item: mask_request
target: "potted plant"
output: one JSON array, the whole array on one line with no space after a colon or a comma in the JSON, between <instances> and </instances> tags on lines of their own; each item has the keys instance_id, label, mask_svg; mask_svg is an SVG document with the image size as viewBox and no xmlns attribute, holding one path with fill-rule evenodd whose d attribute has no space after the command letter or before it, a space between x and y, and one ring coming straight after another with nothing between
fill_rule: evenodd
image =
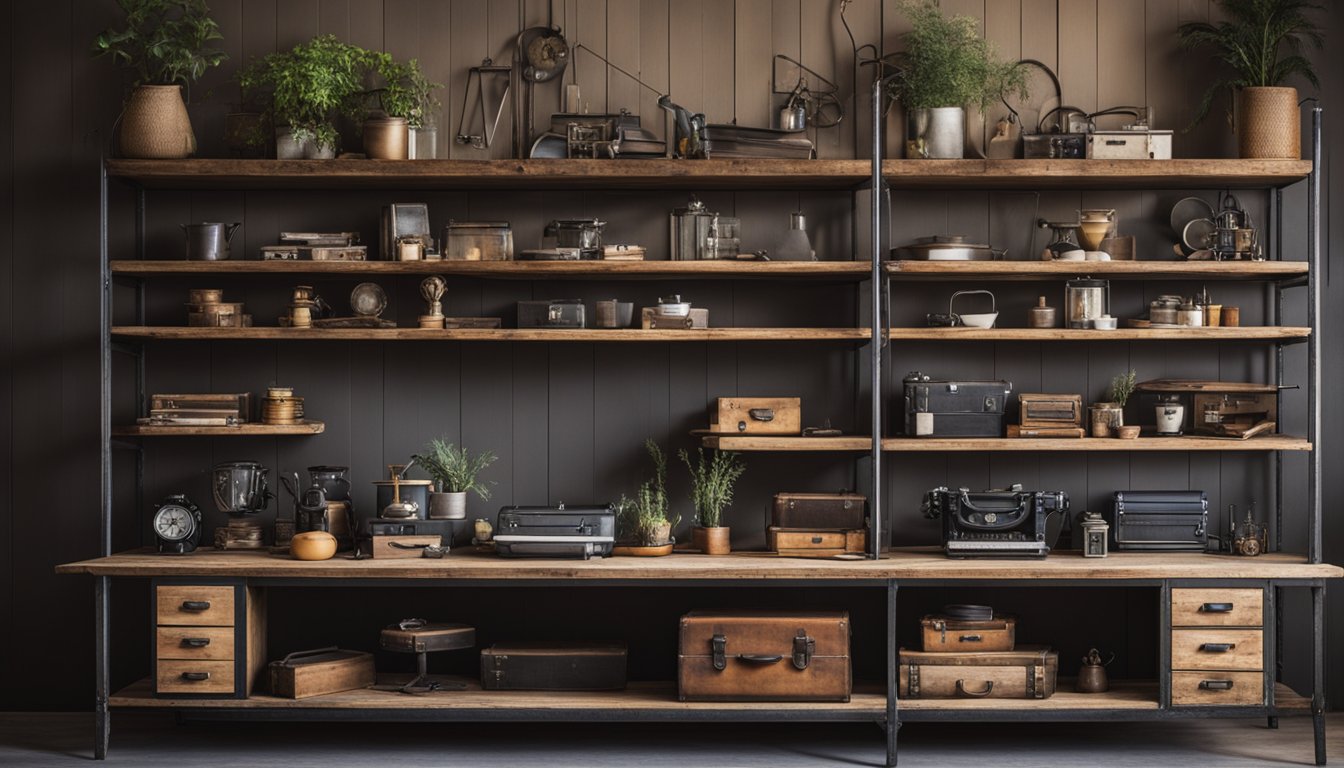
<instances>
[{"instance_id":1,"label":"potted plant","mask_svg":"<svg viewBox=\"0 0 1344 768\"><path fill-rule=\"evenodd\" d=\"M616 529L620 553L639 556L656 556L670 554L674 543L671 532L677 520L670 517L666 489L666 459L660 447L651 439L647 439L644 444L654 464L654 477L642 484L634 499L623 496L617 506Z\"/></svg>"},{"instance_id":2,"label":"potted plant","mask_svg":"<svg viewBox=\"0 0 1344 768\"><path fill-rule=\"evenodd\" d=\"M1308 44L1318 49L1324 44L1321 28L1309 17L1309 12L1321 10L1321 6L1302 0L1219 0L1225 20L1217 23L1189 22L1178 27L1181 46L1189 50L1209 50L1231 73L1210 85L1198 107L1193 125L1206 118L1219 91L1232 91L1239 155L1243 158L1270 159L1299 159L1301 155L1298 97L1296 89L1283 83L1298 75L1317 88L1321 87L1310 60L1303 55Z\"/></svg>"},{"instance_id":3,"label":"potted plant","mask_svg":"<svg viewBox=\"0 0 1344 768\"><path fill-rule=\"evenodd\" d=\"M92 49L93 56L108 56L133 72L132 91L121 116L117 139L118 150L125 158L178 159L189 157L195 152L196 142L181 90L195 82L211 67L219 65L227 56L209 45L222 38L217 24L210 16L205 0L118 0L124 16L124 27L106 29L95 37Z\"/></svg>"},{"instance_id":4,"label":"potted plant","mask_svg":"<svg viewBox=\"0 0 1344 768\"><path fill-rule=\"evenodd\" d=\"M692 482L692 500L696 515L696 524L692 531L694 546L706 555L722 555L730 553L730 528L722 525L724 513L732 502L734 485L746 469L740 455L734 452L715 450L708 460L703 449L697 449L697 462L693 465L687 452L681 449L678 454L689 470Z\"/></svg>"},{"instance_id":5,"label":"potted plant","mask_svg":"<svg viewBox=\"0 0 1344 768\"><path fill-rule=\"evenodd\" d=\"M489 483L480 479L480 474L498 458L489 450L474 456L464 447L460 448L444 440L434 439L427 447L425 453L413 455L414 460L424 468L436 485L429 497L428 517L432 519L466 519L466 493L473 490L483 501L490 498Z\"/></svg>"},{"instance_id":6,"label":"potted plant","mask_svg":"<svg viewBox=\"0 0 1344 768\"><path fill-rule=\"evenodd\" d=\"M332 35L323 35L301 44L289 51L272 53L252 63L239 73L238 80L246 97L262 94L268 95L276 136L276 154L278 159L328 159L335 156L340 139L335 121L342 115L361 120L365 77L374 55L360 47L344 43Z\"/></svg>"},{"instance_id":7,"label":"potted plant","mask_svg":"<svg viewBox=\"0 0 1344 768\"><path fill-rule=\"evenodd\" d=\"M417 131L425 130L430 115L439 105L432 92L442 86L427 80L416 59L399 63L386 53L374 53L374 70L382 82L382 86L370 92L377 99L377 108L370 111L364 120L362 130L366 155L373 159L406 159L411 156L410 148L414 145Z\"/></svg>"},{"instance_id":8,"label":"potted plant","mask_svg":"<svg viewBox=\"0 0 1344 768\"><path fill-rule=\"evenodd\" d=\"M1128 400L1136 389L1136 372L1132 369L1125 373L1115 376L1111 382L1108 396L1115 406L1112 429L1116 436L1125 439L1133 439L1138 437L1141 430L1139 426L1124 426L1123 416L1124 410Z\"/></svg>"},{"instance_id":9,"label":"potted plant","mask_svg":"<svg viewBox=\"0 0 1344 768\"><path fill-rule=\"evenodd\" d=\"M891 81L890 94L901 102L907 111L907 158L963 158L965 138L965 106L974 104L985 110L994 100L1011 95L1026 96L1026 72L1018 63L998 60L993 46L980 35L977 20L967 16L945 16L933 0L908 0L900 7L912 24L911 30L903 35L904 51L896 56L897 75Z\"/></svg>"}]
</instances>

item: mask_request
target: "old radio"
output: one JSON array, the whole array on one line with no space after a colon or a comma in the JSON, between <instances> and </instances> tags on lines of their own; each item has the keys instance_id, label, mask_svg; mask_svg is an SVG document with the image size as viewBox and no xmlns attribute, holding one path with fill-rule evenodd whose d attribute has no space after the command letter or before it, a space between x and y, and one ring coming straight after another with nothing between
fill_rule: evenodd
<instances>
[{"instance_id":1,"label":"old radio","mask_svg":"<svg viewBox=\"0 0 1344 768\"><path fill-rule=\"evenodd\" d=\"M1002 437L1004 432L1005 403L1013 385L1006 381L961 381L933 379L918 372L912 372L904 378L905 435L920 437Z\"/></svg>"},{"instance_id":2,"label":"old radio","mask_svg":"<svg viewBox=\"0 0 1344 768\"><path fill-rule=\"evenodd\" d=\"M1047 519L1053 513L1068 513L1069 497L1063 492L1024 491L1016 485L1006 490L994 490L974 493L964 488L955 490L939 487L928 492L921 508L927 518L941 518L945 552L950 557L1046 557L1051 549L1046 541Z\"/></svg>"},{"instance_id":3,"label":"old radio","mask_svg":"<svg viewBox=\"0 0 1344 768\"><path fill-rule=\"evenodd\" d=\"M1180 491L1116 491L1107 521L1110 526L1111 546L1117 550L1205 551L1208 543L1208 504L1206 492L1197 490Z\"/></svg>"}]
</instances>

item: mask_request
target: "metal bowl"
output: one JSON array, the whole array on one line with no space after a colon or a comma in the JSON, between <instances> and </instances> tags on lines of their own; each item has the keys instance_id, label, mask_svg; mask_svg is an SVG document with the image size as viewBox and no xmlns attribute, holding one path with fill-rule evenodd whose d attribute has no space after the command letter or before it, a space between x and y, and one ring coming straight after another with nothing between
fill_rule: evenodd
<instances>
[{"instance_id":1,"label":"metal bowl","mask_svg":"<svg viewBox=\"0 0 1344 768\"><path fill-rule=\"evenodd\" d=\"M353 289L350 298L351 309L356 315L364 317L379 317L386 308L387 302L386 294L377 283L366 282L358 285Z\"/></svg>"}]
</instances>

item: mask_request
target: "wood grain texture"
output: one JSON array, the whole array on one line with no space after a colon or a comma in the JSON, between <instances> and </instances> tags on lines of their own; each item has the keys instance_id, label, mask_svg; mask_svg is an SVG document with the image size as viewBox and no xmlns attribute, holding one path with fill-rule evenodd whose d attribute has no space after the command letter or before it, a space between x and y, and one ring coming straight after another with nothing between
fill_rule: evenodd
<instances>
[{"instance_id":1,"label":"wood grain texture","mask_svg":"<svg viewBox=\"0 0 1344 768\"><path fill-rule=\"evenodd\" d=\"M1172 675L1171 692L1171 703L1173 707L1190 706L1256 706L1262 704L1264 699L1264 673L1244 671L1240 672L1226 671L1174 671ZM1232 687L1227 690L1208 690L1199 688L1203 681L1232 682Z\"/></svg>"},{"instance_id":2,"label":"wood grain texture","mask_svg":"<svg viewBox=\"0 0 1344 768\"><path fill-rule=\"evenodd\" d=\"M234 692L235 667L233 660L175 660L161 659L156 662L156 692L178 694L183 693L228 695ZM189 680L184 675L204 674L208 676L203 680Z\"/></svg>"},{"instance_id":3,"label":"wood grain texture","mask_svg":"<svg viewBox=\"0 0 1344 768\"><path fill-rule=\"evenodd\" d=\"M1240 451L1309 451L1312 445L1301 438L1279 435L1271 435L1242 440L1228 438L1196 437L1143 437L1126 440L1106 438L885 438L882 442L884 451L929 453L944 452L1135 452ZM856 436L832 437L800 437L704 435L702 441L705 447L747 452L766 451L791 452L848 451L868 451L871 446L871 438Z\"/></svg>"},{"instance_id":4,"label":"wood grain texture","mask_svg":"<svg viewBox=\"0 0 1344 768\"><path fill-rule=\"evenodd\" d=\"M325 422L306 420L299 424L293 425L243 424L234 426L182 426L160 425L129 425L113 426L112 436L128 437L201 436L296 436L322 434L325 430Z\"/></svg>"},{"instance_id":5,"label":"wood grain texture","mask_svg":"<svg viewBox=\"0 0 1344 768\"><path fill-rule=\"evenodd\" d=\"M679 554L657 558L613 558L589 560L510 559L468 550L455 550L443 559L381 560L334 559L326 561L306 562L254 553L204 551L191 557L165 558L143 550L57 566L56 573L119 576L172 576L264 578L481 579L506 581L536 579L650 579L691 580L709 578L720 580L761 579L973 579L990 581L1008 579L1112 579L1215 578L1219 579L1336 578L1344 576L1344 568L1326 564L1308 565L1303 557L1277 553L1252 558L1186 553L1114 553L1103 559L1082 557L1080 553L1061 552L1039 561L956 560L947 558L938 549L893 549L889 556L877 561L827 561L782 558L767 552L714 556Z\"/></svg>"},{"instance_id":6,"label":"wood grain texture","mask_svg":"<svg viewBox=\"0 0 1344 768\"><path fill-rule=\"evenodd\" d=\"M597 342L601 343L630 342L779 341L864 341L871 336L869 329L841 328L722 328L666 330L614 329L461 329L445 330L410 328L368 329L301 329L272 327L212 328L162 326L118 326L111 329L114 337L129 338L195 340L315 340L422 341Z\"/></svg>"},{"instance_id":7,"label":"wood grain texture","mask_svg":"<svg viewBox=\"0 0 1344 768\"><path fill-rule=\"evenodd\" d=\"M1115 330L1002 328L984 329L959 326L953 327L891 328L887 334L891 340L959 341L1079 341L1102 342L1135 341L1183 341L1216 340L1269 341L1307 338L1312 330L1307 327L1259 327L1209 328L1151 329L1119 328Z\"/></svg>"},{"instance_id":8,"label":"wood grain texture","mask_svg":"<svg viewBox=\"0 0 1344 768\"><path fill-rule=\"evenodd\" d=\"M1264 666L1264 631L1259 629L1232 629L1203 628L1199 629L1173 629L1171 635L1171 667L1176 670L1261 670ZM1230 646L1227 651L1210 650L1224 645Z\"/></svg>"},{"instance_id":9,"label":"wood grain texture","mask_svg":"<svg viewBox=\"0 0 1344 768\"><path fill-rule=\"evenodd\" d=\"M1024 280L1071 279L1079 274L1080 268L1090 276L1115 280L1195 279L1208 281L1285 279L1307 275L1307 262L1295 261L1230 262L1193 262L1146 260L1128 261L1091 262L1080 265L1074 262L1019 261L965 262L897 260L886 263L885 268L897 279L984 280Z\"/></svg>"},{"instance_id":10,"label":"wood grain texture","mask_svg":"<svg viewBox=\"0 0 1344 768\"><path fill-rule=\"evenodd\" d=\"M234 588L230 586L177 586L161 585L156 588L157 624L167 626L218 626L233 627L235 622L234 605ZM199 609L187 609L186 603L204 603L206 607Z\"/></svg>"},{"instance_id":11,"label":"wood grain texture","mask_svg":"<svg viewBox=\"0 0 1344 768\"><path fill-rule=\"evenodd\" d=\"M234 658L234 629L230 627L219 627L159 626L156 631L156 655L158 659L208 660L230 660ZM209 642L203 648L188 644L188 640L203 640Z\"/></svg>"},{"instance_id":12,"label":"wood grain texture","mask_svg":"<svg viewBox=\"0 0 1344 768\"><path fill-rule=\"evenodd\" d=\"M300 274L360 276L373 275L441 275L468 278L542 279L571 278L602 279L663 277L669 279L712 279L727 278L863 280L870 276L870 261L771 262L761 261L655 261L627 262L609 261L539 262L517 261L487 262L448 261L373 261L359 262L266 260L204 261L150 260L142 261L118 260L111 263L115 274L140 275L204 274L219 275L250 274Z\"/></svg>"},{"instance_id":13,"label":"wood grain texture","mask_svg":"<svg viewBox=\"0 0 1344 768\"><path fill-rule=\"evenodd\" d=\"M1259 589L1241 589L1225 588L1213 589L1191 588L1173 588L1171 599L1171 624L1175 627L1260 627L1263 623L1263 591ZM1205 604L1229 603L1232 610L1225 612L1204 610Z\"/></svg>"}]
</instances>

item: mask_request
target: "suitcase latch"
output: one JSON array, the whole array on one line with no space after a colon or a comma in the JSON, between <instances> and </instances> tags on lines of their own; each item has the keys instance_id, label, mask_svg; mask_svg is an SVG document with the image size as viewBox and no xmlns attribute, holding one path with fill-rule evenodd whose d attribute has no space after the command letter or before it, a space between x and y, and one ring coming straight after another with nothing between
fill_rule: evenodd
<instances>
[{"instance_id":1,"label":"suitcase latch","mask_svg":"<svg viewBox=\"0 0 1344 768\"><path fill-rule=\"evenodd\" d=\"M793 641L793 665L800 670L804 670L808 667L811 658L815 652L815 639L807 635L805 629L799 629Z\"/></svg>"},{"instance_id":2,"label":"suitcase latch","mask_svg":"<svg viewBox=\"0 0 1344 768\"><path fill-rule=\"evenodd\" d=\"M920 692L920 666L917 664L910 664L907 673L908 680L907 687L907 693L910 698L919 698Z\"/></svg>"},{"instance_id":3,"label":"suitcase latch","mask_svg":"<svg viewBox=\"0 0 1344 768\"><path fill-rule=\"evenodd\" d=\"M712 658L713 668L718 671L723 671L727 667L726 646L726 636L722 634L714 634L711 640Z\"/></svg>"}]
</instances>

